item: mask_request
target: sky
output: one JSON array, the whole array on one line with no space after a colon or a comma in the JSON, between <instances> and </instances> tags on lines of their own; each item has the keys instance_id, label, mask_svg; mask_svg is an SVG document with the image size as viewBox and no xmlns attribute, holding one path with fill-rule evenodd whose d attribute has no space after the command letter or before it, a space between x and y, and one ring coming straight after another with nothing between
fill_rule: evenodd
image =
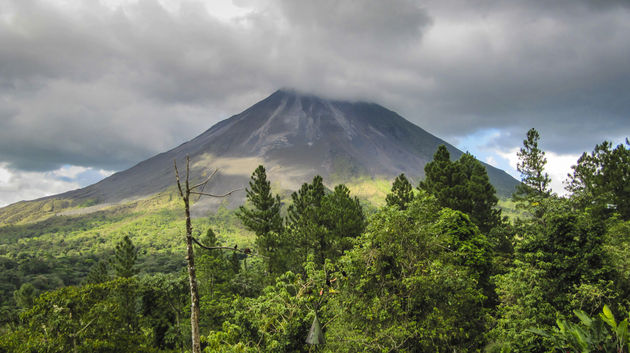
<instances>
[{"instance_id":1,"label":"sky","mask_svg":"<svg viewBox=\"0 0 630 353\"><path fill-rule=\"evenodd\" d=\"M0 0L0 206L85 186L193 138L221 120L238 113L282 87L332 98L375 102L389 108L437 136L518 177L516 154L529 128L536 128L541 134L540 147L547 152L547 172L552 176L554 192L563 193L562 182L579 155L605 140L621 143L630 133L630 0L425 0L342 0L210 0Z\"/></svg>"}]
</instances>

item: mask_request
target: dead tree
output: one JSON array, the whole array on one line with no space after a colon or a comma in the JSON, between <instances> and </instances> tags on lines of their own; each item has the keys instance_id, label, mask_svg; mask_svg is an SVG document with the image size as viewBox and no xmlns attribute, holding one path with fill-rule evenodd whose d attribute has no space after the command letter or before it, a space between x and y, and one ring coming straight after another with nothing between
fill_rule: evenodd
<instances>
[{"instance_id":1,"label":"dead tree","mask_svg":"<svg viewBox=\"0 0 630 353\"><path fill-rule=\"evenodd\" d=\"M191 195L199 195L199 197L205 196L217 198L223 198L228 196L234 192L240 190L240 188L231 191L225 194L219 195L203 192L204 187L217 173L216 168L205 181L192 186L189 185L190 169L190 158L186 155L186 174L183 186L180 180L179 173L175 159L174 163L175 175L179 193L184 203L186 222L186 241L187 253L186 257L190 291L191 303L191 320L192 342L192 353L201 353L199 323L200 310L199 303L199 298L194 259L193 243L199 243L192 235L192 227L190 213L190 199ZM198 191L200 187L202 191Z\"/></svg>"}]
</instances>

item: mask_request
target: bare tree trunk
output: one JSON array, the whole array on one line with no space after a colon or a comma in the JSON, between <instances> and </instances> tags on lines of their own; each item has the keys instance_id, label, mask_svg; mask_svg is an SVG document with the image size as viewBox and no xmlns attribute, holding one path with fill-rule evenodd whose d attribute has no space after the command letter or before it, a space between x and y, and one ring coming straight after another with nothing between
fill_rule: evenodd
<instances>
[{"instance_id":1,"label":"bare tree trunk","mask_svg":"<svg viewBox=\"0 0 630 353\"><path fill-rule=\"evenodd\" d=\"M193 242L197 242L192 235L192 226L190 214L190 195L194 194L202 196L207 196L219 198L225 197L240 189L233 190L223 195L216 195L208 193L193 191L200 187L204 187L212 178L216 174L216 170L203 182L195 185L191 187L189 183L190 171L190 158L186 155L186 176L183 188L177 167L176 161L174 161L175 174L179 193L184 203L186 222L186 238L187 256L186 256L189 281L191 304L191 323L192 345L192 353L201 353L200 340L199 319L200 315L199 298L194 259Z\"/></svg>"},{"instance_id":2,"label":"bare tree trunk","mask_svg":"<svg viewBox=\"0 0 630 353\"><path fill-rule=\"evenodd\" d=\"M190 197L189 174L189 159L187 156L186 165L186 172L185 189L182 188L176 164L175 162L175 169L178 188L184 204L186 220L186 238L187 256L186 256L189 281L191 304L191 323L192 345L192 353L201 353L200 342L199 317L200 316L199 299L194 259L192 232L192 227L190 215Z\"/></svg>"}]
</instances>

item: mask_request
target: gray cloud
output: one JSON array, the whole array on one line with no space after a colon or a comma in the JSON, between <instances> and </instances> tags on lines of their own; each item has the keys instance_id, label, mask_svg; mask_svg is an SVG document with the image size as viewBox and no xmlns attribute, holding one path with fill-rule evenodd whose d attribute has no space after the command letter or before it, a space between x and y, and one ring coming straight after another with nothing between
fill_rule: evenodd
<instances>
[{"instance_id":1,"label":"gray cloud","mask_svg":"<svg viewBox=\"0 0 630 353\"><path fill-rule=\"evenodd\" d=\"M249 12L229 21L215 17L213 8L196 1L183 1L168 11L156 1L134 1L112 8L97 2L76 1L64 6L48 1L26 0L0 0L0 160L20 170L52 170L68 164L118 170L190 139L218 121L244 109L280 87L290 87L332 97L378 101L439 136L452 139L491 127L506 132L496 142L502 149L519 145L528 127L539 128L548 148L560 153L579 153L606 139L614 139L630 133L630 8L627 1L457 1L339 1L242 0L235 3Z\"/></svg>"}]
</instances>

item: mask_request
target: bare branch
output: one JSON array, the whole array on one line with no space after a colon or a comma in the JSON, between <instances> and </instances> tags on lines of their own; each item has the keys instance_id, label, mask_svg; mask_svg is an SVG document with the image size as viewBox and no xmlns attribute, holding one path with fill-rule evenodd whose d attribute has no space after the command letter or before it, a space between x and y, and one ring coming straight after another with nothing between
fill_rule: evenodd
<instances>
[{"instance_id":1,"label":"bare branch","mask_svg":"<svg viewBox=\"0 0 630 353\"><path fill-rule=\"evenodd\" d=\"M188 197L190 193L189 180L190 169L189 166L190 159L189 155L186 155L186 195Z\"/></svg>"},{"instance_id":2,"label":"bare branch","mask_svg":"<svg viewBox=\"0 0 630 353\"><path fill-rule=\"evenodd\" d=\"M213 197L217 198L221 198L226 197L237 191L239 191L243 189L243 187L232 190L226 194L220 195L213 194L201 192L195 192L191 191L190 194L194 194L199 195Z\"/></svg>"},{"instance_id":3,"label":"bare branch","mask_svg":"<svg viewBox=\"0 0 630 353\"><path fill-rule=\"evenodd\" d=\"M218 168L214 170L208 178L204 181L191 187L190 188L191 191L201 186L205 186L214 176L218 171Z\"/></svg>"},{"instance_id":4,"label":"bare branch","mask_svg":"<svg viewBox=\"0 0 630 353\"><path fill-rule=\"evenodd\" d=\"M243 249L233 248L235 247L216 246L210 247L203 244L195 238L193 237L192 239L196 244L202 248L209 250L229 250L244 253L245 255L254 256L259 256L264 257L264 256L252 252L251 249L247 248Z\"/></svg>"},{"instance_id":5,"label":"bare branch","mask_svg":"<svg viewBox=\"0 0 630 353\"><path fill-rule=\"evenodd\" d=\"M174 159L174 165L176 180L180 195L183 199L184 196L183 191L181 186L179 174L176 162L176 159Z\"/></svg>"}]
</instances>

